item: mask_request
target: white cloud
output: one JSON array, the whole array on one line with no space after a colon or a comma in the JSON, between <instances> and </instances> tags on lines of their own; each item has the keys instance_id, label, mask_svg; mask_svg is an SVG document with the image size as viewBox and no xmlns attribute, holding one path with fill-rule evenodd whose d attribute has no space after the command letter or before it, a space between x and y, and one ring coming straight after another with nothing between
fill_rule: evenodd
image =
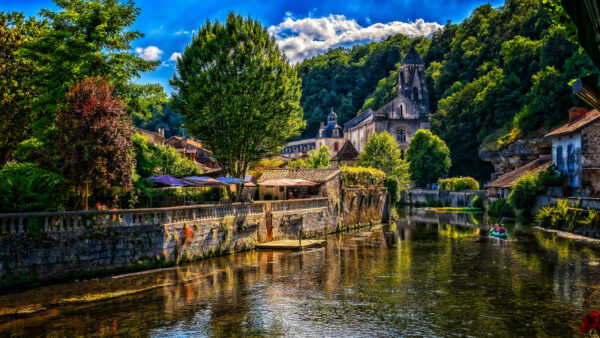
<instances>
[{"instance_id":1,"label":"white cloud","mask_svg":"<svg viewBox=\"0 0 600 338\"><path fill-rule=\"evenodd\" d=\"M269 27L268 31L275 37L280 48L285 51L288 58L295 63L316 55L329 49L340 46L348 46L356 44L377 41L392 35L401 33L409 37L428 36L443 26L435 22L425 22L422 18L412 22L393 21L386 23L375 23L365 27L360 26L354 19L348 19L343 15L329 15L329 17L296 19L289 13L279 25Z\"/></svg>"},{"instance_id":2,"label":"white cloud","mask_svg":"<svg viewBox=\"0 0 600 338\"><path fill-rule=\"evenodd\" d=\"M186 30L180 29L182 30L180 30L176 32L175 31L175 35L186 35L190 34L190 32Z\"/></svg>"},{"instance_id":3,"label":"white cloud","mask_svg":"<svg viewBox=\"0 0 600 338\"><path fill-rule=\"evenodd\" d=\"M138 46L135 50L139 57L147 61L151 61L160 60L163 51L158 48L159 47L153 46L149 46L145 48L139 47Z\"/></svg>"},{"instance_id":4,"label":"white cloud","mask_svg":"<svg viewBox=\"0 0 600 338\"><path fill-rule=\"evenodd\" d=\"M182 57L181 53L177 52L173 52L175 53L172 53L169 59L169 61L176 61Z\"/></svg>"}]
</instances>

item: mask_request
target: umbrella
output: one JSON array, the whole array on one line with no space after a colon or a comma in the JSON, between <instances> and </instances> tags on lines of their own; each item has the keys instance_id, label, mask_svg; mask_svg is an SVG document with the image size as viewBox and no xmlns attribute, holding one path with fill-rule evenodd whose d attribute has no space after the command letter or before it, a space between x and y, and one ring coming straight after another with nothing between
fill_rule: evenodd
<instances>
[{"instance_id":1,"label":"umbrella","mask_svg":"<svg viewBox=\"0 0 600 338\"><path fill-rule=\"evenodd\" d=\"M187 177L183 178L184 181L196 186L227 186L227 184L212 178L204 176L189 176L191 177Z\"/></svg>"},{"instance_id":2,"label":"umbrella","mask_svg":"<svg viewBox=\"0 0 600 338\"><path fill-rule=\"evenodd\" d=\"M175 178L170 176L165 175L163 176L150 177L147 179L155 183L160 184L171 186L186 186L190 184L187 184L187 183Z\"/></svg>"},{"instance_id":3,"label":"umbrella","mask_svg":"<svg viewBox=\"0 0 600 338\"><path fill-rule=\"evenodd\" d=\"M246 181L241 179L230 177L220 177L215 179L223 183L232 184L243 184L248 182Z\"/></svg>"}]
</instances>

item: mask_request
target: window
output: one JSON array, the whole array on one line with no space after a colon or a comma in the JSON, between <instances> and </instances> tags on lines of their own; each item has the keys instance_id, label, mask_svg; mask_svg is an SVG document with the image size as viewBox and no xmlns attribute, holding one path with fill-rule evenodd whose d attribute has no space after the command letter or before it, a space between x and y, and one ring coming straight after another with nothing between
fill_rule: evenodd
<instances>
[{"instance_id":1,"label":"window","mask_svg":"<svg viewBox=\"0 0 600 338\"><path fill-rule=\"evenodd\" d=\"M557 168L560 172L561 171L564 169L563 166L563 157L562 146L558 146L556 149L556 162Z\"/></svg>"},{"instance_id":2,"label":"window","mask_svg":"<svg viewBox=\"0 0 600 338\"><path fill-rule=\"evenodd\" d=\"M332 136L335 137L339 137L339 131L336 129L334 129L332 133Z\"/></svg>"},{"instance_id":3,"label":"window","mask_svg":"<svg viewBox=\"0 0 600 338\"><path fill-rule=\"evenodd\" d=\"M400 105L399 108L399 117L402 118L403 116L403 107L404 109L403 105Z\"/></svg>"},{"instance_id":4,"label":"window","mask_svg":"<svg viewBox=\"0 0 600 338\"><path fill-rule=\"evenodd\" d=\"M339 151L339 144L338 142L334 142L334 151L337 151L335 152Z\"/></svg>"},{"instance_id":5,"label":"window","mask_svg":"<svg viewBox=\"0 0 600 338\"><path fill-rule=\"evenodd\" d=\"M405 150L403 149L401 149L401 159L404 160L405 158Z\"/></svg>"},{"instance_id":6,"label":"window","mask_svg":"<svg viewBox=\"0 0 600 338\"><path fill-rule=\"evenodd\" d=\"M413 90L413 100L418 100L419 98L419 89L416 87L414 87Z\"/></svg>"},{"instance_id":7,"label":"window","mask_svg":"<svg viewBox=\"0 0 600 338\"><path fill-rule=\"evenodd\" d=\"M399 129L397 132L397 141L400 143L405 143L406 141L406 134L404 129Z\"/></svg>"},{"instance_id":8,"label":"window","mask_svg":"<svg viewBox=\"0 0 600 338\"><path fill-rule=\"evenodd\" d=\"M567 170L570 171L571 171L575 170L575 155L574 148L572 144L569 144L567 148Z\"/></svg>"}]
</instances>

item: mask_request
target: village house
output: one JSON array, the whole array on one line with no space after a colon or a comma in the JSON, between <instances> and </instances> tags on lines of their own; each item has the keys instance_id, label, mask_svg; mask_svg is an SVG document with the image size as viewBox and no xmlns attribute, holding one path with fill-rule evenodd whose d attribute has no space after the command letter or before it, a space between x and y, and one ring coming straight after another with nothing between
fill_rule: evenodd
<instances>
[{"instance_id":1,"label":"village house","mask_svg":"<svg viewBox=\"0 0 600 338\"><path fill-rule=\"evenodd\" d=\"M218 167L217 161L213 158L211 152L202 147L202 144L198 141L192 138L186 138L177 136L173 136L165 141L165 144L172 147L183 157L203 165L204 166L211 169Z\"/></svg>"},{"instance_id":2,"label":"village house","mask_svg":"<svg viewBox=\"0 0 600 338\"><path fill-rule=\"evenodd\" d=\"M517 180L528 172L536 173L537 172L548 169L552 164L552 155L543 155L537 159L528 163L527 164L505 174L500 176L490 183L486 185L487 195L491 202L499 198L507 199L511 192L513 187Z\"/></svg>"},{"instance_id":3,"label":"village house","mask_svg":"<svg viewBox=\"0 0 600 338\"><path fill-rule=\"evenodd\" d=\"M331 168L338 168L342 166L354 166L358 158L359 153L350 141L346 141L339 151L331 160Z\"/></svg>"},{"instance_id":4,"label":"village house","mask_svg":"<svg viewBox=\"0 0 600 338\"><path fill-rule=\"evenodd\" d=\"M266 169L257 182L259 187L258 192L260 200L281 200L290 199L290 193L292 198L306 198L318 196L322 197L339 193L340 185L340 175L341 171L337 169Z\"/></svg>"},{"instance_id":5,"label":"village house","mask_svg":"<svg viewBox=\"0 0 600 338\"><path fill-rule=\"evenodd\" d=\"M164 133L164 128L160 128L159 127L158 132L154 132L139 128L135 127L135 132L149 139L147 141L154 145L164 145L165 140Z\"/></svg>"},{"instance_id":6,"label":"village house","mask_svg":"<svg viewBox=\"0 0 600 338\"><path fill-rule=\"evenodd\" d=\"M600 197L600 111L596 110L588 111L582 108L574 108L569 111L569 122L544 136L552 140L552 162L558 170L564 173L566 177L565 184L571 187L571 192L566 194L577 197Z\"/></svg>"},{"instance_id":7,"label":"village house","mask_svg":"<svg viewBox=\"0 0 600 338\"><path fill-rule=\"evenodd\" d=\"M337 155L346 141L350 141L357 151L362 151L370 136L376 133L387 131L393 136L404 154L417 130L430 128L430 122L427 116L430 114L428 94L425 83L425 65L416 50L412 46L400 66L397 93L395 98L375 111L371 109L366 110L345 124L343 128L337 124L337 116L333 110L327 115L327 123L322 123L321 128L315 138L292 142L282 149L281 154L292 157L302 156L312 149L318 149L323 145L328 145L332 159Z\"/></svg>"}]
</instances>

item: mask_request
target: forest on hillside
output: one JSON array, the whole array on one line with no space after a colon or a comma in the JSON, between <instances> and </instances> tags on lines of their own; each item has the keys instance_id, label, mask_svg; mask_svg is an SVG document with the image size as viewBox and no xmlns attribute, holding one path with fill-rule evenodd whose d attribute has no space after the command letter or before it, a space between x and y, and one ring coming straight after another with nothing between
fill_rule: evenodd
<instances>
[{"instance_id":1,"label":"forest on hillside","mask_svg":"<svg viewBox=\"0 0 600 338\"><path fill-rule=\"evenodd\" d=\"M398 35L379 42L345 49L341 48L331 50L324 54L304 61L298 68L303 84L301 103L307 125L303 137L314 137L331 106L338 112L341 125L367 108L378 108L394 97L397 83L397 69L409 46L413 43L427 65L426 78L432 110L432 131L443 139L451 150L452 166L450 176L469 175L485 181L492 169L490 164L479 160L478 149L499 150L518 138L537 137L566 120L568 108L584 104L571 93L570 83L577 78L591 73L594 68L587 55L581 53L568 30L553 20L551 9L543 4L542 0L507 0L503 6L496 8L485 4L476 9L460 24L447 23L443 30L436 32L430 39L422 38L411 39Z\"/></svg>"}]
</instances>

